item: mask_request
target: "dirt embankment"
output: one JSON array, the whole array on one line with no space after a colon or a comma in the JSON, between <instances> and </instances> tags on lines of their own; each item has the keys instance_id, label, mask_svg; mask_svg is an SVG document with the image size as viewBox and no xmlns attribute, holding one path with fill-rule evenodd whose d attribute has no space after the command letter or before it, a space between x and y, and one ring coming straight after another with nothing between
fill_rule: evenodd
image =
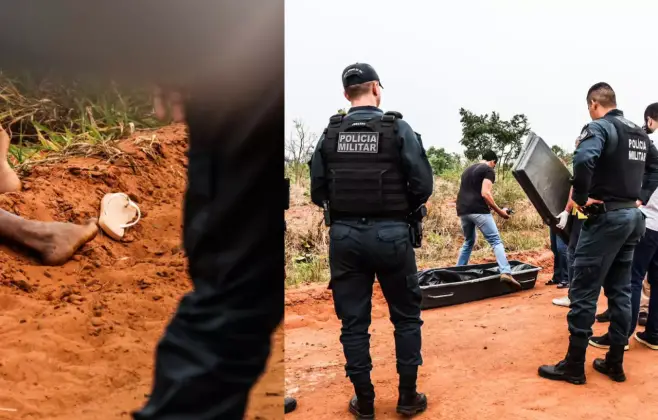
<instances>
[{"instance_id":1,"label":"dirt embankment","mask_svg":"<svg viewBox=\"0 0 658 420\"><path fill-rule=\"evenodd\" d=\"M109 165L97 159L75 158L50 166L37 167L24 180L25 192L0 195L0 208L30 219L81 223L91 217L98 217L100 201L104 194L111 192L127 192L142 210L142 219L120 243L101 235L83 248L74 259L61 267L45 267L8 244L0 244L0 356L0 409L16 409L12 411L0 410L0 419L81 419L98 420L127 419L131 411L141 406L150 390L154 349L158 338L182 295L190 289L181 242L181 201L186 182L186 134L183 126L170 126L152 133L141 133L148 138L137 142L133 139L123 142L121 147L132 159ZM274 351L268 371L254 392L248 419L273 419L282 417L283 337L280 329L275 336ZM157 142L150 142L153 133Z\"/></svg>"},{"instance_id":2,"label":"dirt embankment","mask_svg":"<svg viewBox=\"0 0 658 420\"><path fill-rule=\"evenodd\" d=\"M423 312L423 365L420 370L418 386L429 398L429 409L418 419L483 420L509 419L520 420L602 419L611 420L658 419L658 392L654 384L658 371L654 353L633 340L625 362L628 382L619 384L594 371L591 365L594 358L604 356L605 351L588 348L586 371L588 382L584 387L549 381L538 377L537 368L542 364L554 364L564 357L569 342L565 316L568 309L551 305L551 299L565 295L566 291L543 285L551 276L552 264L550 251L541 254L519 255L515 257L544 267L535 289L501 297ZM344 357L339 339L340 324L335 315L330 294L324 286L309 286L286 292L285 350L286 386L289 392L298 398L298 408L288 419L341 420L354 418L346 410L354 391L344 373ZM376 394L376 414L378 419L398 419L395 410L398 380L396 372L393 330L381 290L376 285L373 300L371 335L371 352L374 368L372 376ZM607 324L595 324L594 333L601 334L607 330ZM600 310L606 306L602 296Z\"/></svg>"}]
</instances>

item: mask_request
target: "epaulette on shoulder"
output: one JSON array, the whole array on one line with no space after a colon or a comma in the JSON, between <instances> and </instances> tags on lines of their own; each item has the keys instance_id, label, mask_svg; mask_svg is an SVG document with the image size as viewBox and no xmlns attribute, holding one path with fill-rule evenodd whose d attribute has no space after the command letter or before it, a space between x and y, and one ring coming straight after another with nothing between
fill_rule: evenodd
<instances>
[{"instance_id":1,"label":"epaulette on shoulder","mask_svg":"<svg viewBox=\"0 0 658 420\"><path fill-rule=\"evenodd\" d=\"M344 115L342 114L336 114L331 117L330 116L329 123L330 125L334 125L341 124L344 117Z\"/></svg>"},{"instance_id":2,"label":"epaulette on shoulder","mask_svg":"<svg viewBox=\"0 0 658 420\"><path fill-rule=\"evenodd\" d=\"M382 121L388 122L392 122L396 120L397 119L403 119L403 115L399 112L395 111L387 111L382 117Z\"/></svg>"}]
</instances>

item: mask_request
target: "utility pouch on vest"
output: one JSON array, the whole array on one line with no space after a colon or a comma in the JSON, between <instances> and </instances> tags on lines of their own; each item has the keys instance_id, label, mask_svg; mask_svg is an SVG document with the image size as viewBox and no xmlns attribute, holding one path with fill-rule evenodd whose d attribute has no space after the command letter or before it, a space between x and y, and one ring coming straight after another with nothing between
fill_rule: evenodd
<instances>
[{"instance_id":1,"label":"utility pouch on vest","mask_svg":"<svg viewBox=\"0 0 658 420\"><path fill-rule=\"evenodd\" d=\"M323 201L323 210L324 222L327 227L331 226L331 219L329 203L327 200Z\"/></svg>"},{"instance_id":2,"label":"utility pouch on vest","mask_svg":"<svg viewBox=\"0 0 658 420\"><path fill-rule=\"evenodd\" d=\"M409 215L408 221L410 228L410 237L412 244L413 248L419 248L422 246L423 232L423 227L422 220L426 217L427 213L427 209L424 204L419 206L416 210Z\"/></svg>"}]
</instances>

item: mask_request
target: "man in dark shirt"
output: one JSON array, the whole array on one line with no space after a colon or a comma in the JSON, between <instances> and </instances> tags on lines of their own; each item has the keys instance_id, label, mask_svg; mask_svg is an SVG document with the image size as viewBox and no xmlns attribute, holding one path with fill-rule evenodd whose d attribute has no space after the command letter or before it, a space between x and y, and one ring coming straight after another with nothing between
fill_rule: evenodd
<instances>
[{"instance_id":1,"label":"man in dark shirt","mask_svg":"<svg viewBox=\"0 0 658 420\"><path fill-rule=\"evenodd\" d=\"M505 219L509 219L509 211L496 206L492 193L492 187L495 180L495 168L498 158L494 151L489 150L482 154L482 162L472 165L463 172L456 205L457 209L457 214L460 218L465 240L461 249L457 265L463 266L468 264L472 250L476 240L476 227L479 229L493 249L501 275L500 280L520 291L521 285L511 276L511 268L506 257L504 247L490 209L494 211Z\"/></svg>"}]
</instances>

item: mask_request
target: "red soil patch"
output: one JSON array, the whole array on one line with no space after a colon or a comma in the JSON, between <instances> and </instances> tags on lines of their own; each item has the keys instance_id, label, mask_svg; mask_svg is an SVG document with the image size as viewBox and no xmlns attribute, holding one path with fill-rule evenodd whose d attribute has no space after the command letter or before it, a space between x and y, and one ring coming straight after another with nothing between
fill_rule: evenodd
<instances>
[{"instance_id":1,"label":"red soil patch","mask_svg":"<svg viewBox=\"0 0 658 420\"><path fill-rule=\"evenodd\" d=\"M183 126L171 126L146 135L156 134L155 162L141 148L130 140L122 143L122 148L133 157L135 164L118 163L110 165L96 159L77 158L52 166L37 167L24 180L25 192L0 195L0 208L30 219L82 223L86 218L98 216L100 201L106 192L127 192L140 206L143 217L122 242L116 242L101 234L80 250L77 256L62 267L45 267L16 249L0 243L0 338L3 344L0 349L0 408L13 408L17 412L0 412L0 418L23 419L75 419L104 420L129 418L128 413L142 406L150 389L155 345L178 301L191 288L181 245L181 201L186 182L186 134ZM281 328L275 336L274 353L267 372L254 392L248 419L279 419L283 410L283 334Z\"/></svg>"},{"instance_id":2,"label":"red soil patch","mask_svg":"<svg viewBox=\"0 0 658 420\"><path fill-rule=\"evenodd\" d=\"M567 347L566 309L551 304L552 298L564 296L565 291L543 285L551 276L550 268L541 273L535 289L501 297L423 312L423 359L418 386L429 398L429 408L419 419L483 420L512 419L519 420L588 419L594 411L599 419L633 419L641 412L644 418L658 418L658 392L653 384L658 373L654 353L633 340L625 362L628 381L622 384L615 383L593 370L591 363L595 357L603 357L605 351L588 348L587 385L581 386L552 382L538 377L537 368L542 364L555 363L564 357ZM347 411L347 404L354 392L344 372L344 358L339 340L340 326L333 309L331 295L324 285L291 290L286 293L285 349L286 387L298 400L298 408L288 419L340 420L354 418ZM393 330L381 291L376 284L373 300L371 335L371 352L374 368L372 374L376 395L376 414L378 419L396 419L397 383ZM552 255L548 251L531 255L515 255L520 260L550 267ZM596 324L595 334L605 333L608 324ZM600 311L606 306L602 297Z\"/></svg>"}]
</instances>

